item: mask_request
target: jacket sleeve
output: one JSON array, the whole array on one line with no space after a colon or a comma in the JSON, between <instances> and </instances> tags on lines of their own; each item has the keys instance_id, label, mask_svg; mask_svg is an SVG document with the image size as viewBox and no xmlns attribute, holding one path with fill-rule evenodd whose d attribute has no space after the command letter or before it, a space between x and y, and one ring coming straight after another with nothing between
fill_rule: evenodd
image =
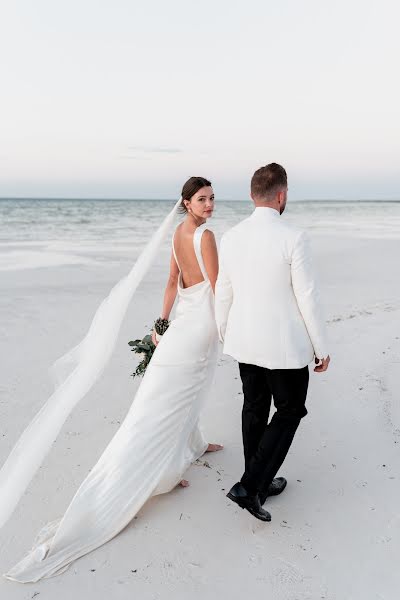
<instances>
[{"instance_id":1,"label":"jacket sleeve","mask_svg":"<svg viewBox=\"0 0 400 600\"><path fill-rule=\"evenodd\" d=\"M222 343L224 340L228 318L233 299L233 292L231 282L226 264L226 252L224 238L224 236L221 241L219 259L219 272L215 289L215 314L219 337Z\"/></svg>"},{"instance_id":2,"label":"jacket sleeve","mask_svg":"<svg viewBox=\"0 0 400 600\"><path fill-rule=\"evenodd\" d=\"M319 296L318 289L316 284L311 252L309 244L308 238L303 231L296 240L292 255L291 270L292 285L296 299L314 349L315 356L320 359L326 358L328 354L326 336L326 328Z\"/></svg>"}]
</instances>

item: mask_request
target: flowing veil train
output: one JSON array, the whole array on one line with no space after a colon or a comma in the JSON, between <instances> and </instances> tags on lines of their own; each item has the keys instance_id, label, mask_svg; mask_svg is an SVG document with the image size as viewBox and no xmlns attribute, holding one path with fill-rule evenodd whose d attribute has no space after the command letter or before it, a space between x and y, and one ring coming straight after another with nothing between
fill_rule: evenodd
<instances>
[{"instance_id":1,"label":"flowing veil train","mask_svg":"<svg viewBox=\"0 0 400 600\"><path fill-rule=\"evenodd\" d=\"M208 445L199 429L199 415L212 387L217 355L218 337L214 311L214 294L201 253L201 239L206 227L205 222L194 231L193 246L203 280L187 288L183 287L181 271L177 286L178 301L174 318L158 345L125 419L74 495L63 517L46 524L39 532L30 551L4 575L7 579L23 583L33 582L60 574L75 560L102 545L119 533L132 519L151 496L167 492L178 484L187 468L206 451ZM152 261L166 233L176 211L178 203L140 256L130 273L116 285L97 311L88 333L81 343L56 362L55 369L59 382L57 389L23 434L0 473L0 503L2 524L8 518L71 410L98 378L111 354L123 318L133 293ZM180 270L174 246L172 242L176 262Z\"/></svg>"},{"instance_id":2,"label":"flowing veil train","mask_svg":"<svg viewBox=\"0 0 400 600\"><path fill-rule=\"evenodd\" d=\"M143 250L130 272L115 285L108 296L102 301L95 314L89 329L83 340L55 362L51 369L55 384L55 391L23 432L0 471L0 528L7 522L34 475L46 456L65 421L72 410L91 388L102 373L112 354L120 328L133 294L151 265L172 224L181 200L179 200Z\"/></svg>"}]
</instances>

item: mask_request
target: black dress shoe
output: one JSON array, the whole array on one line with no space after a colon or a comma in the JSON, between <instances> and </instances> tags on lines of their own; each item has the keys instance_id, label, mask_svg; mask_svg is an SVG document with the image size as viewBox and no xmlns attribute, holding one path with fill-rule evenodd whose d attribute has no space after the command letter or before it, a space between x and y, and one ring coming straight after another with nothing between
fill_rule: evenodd
<instances>
[{"instance_id":1,"label":"black dress shoe","mask_svg":"<svg viewBox=\"0 0 400 600\"><path fill-rule=\"evenodd\" d=\"M260 505L263 505L265 502L267 497L274 496L278 495L283 492L287 484L287 480L282 477L277 477L279 478L274 478L268 488L267 492L259 492Z\"/></svg>"},{"instance_id":2,"label":"black dress shoe","mask_svg":"<svg viewBox=\"0 0 400 600\"><path fill-rule=\"evenodd\" d=\"M251 514L258 519L266 522L271 521L271 517L270 513L265 510L261 507L258 495L249 495L243 485L238 481L231 489L228 493L227 497L237 504L243 509L245 509Z\"/></svg>"}]
</instances>

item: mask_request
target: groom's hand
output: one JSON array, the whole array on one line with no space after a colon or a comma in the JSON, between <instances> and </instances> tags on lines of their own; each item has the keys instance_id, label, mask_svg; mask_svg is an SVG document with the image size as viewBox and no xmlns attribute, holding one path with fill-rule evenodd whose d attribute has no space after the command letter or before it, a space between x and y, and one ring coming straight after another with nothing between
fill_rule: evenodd
<instances>
[{"instance_id":1,"label":"groom's hand","mask_svg":"<svg viewBox=\"0 0 400 600\"><path fill-rule=\"evenodd\" d=\"M329 355L325 358L320 359L316 357L315 360L316 366L314 369L315 372L323 372L327 370L330 362L330 357Z\"/></svg>"}]
</instances>

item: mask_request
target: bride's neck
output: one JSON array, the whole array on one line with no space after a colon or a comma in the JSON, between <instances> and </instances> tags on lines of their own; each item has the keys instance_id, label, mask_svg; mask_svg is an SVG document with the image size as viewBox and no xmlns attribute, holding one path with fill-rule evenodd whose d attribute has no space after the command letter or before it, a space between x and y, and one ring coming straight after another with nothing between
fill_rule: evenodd
<instances>
[{"instance_id":1,"label":"bride's neck","mask_svg":"<svg viewBox=\"0 0 400 600\"><path fill-rule=\"evenodd\" d=\"M206 219L202 219L192 214L188 214L186 221L187 221L188 225L192 226L197 227L205 223L206 221Z\"/></svg>"}]
</instances>

